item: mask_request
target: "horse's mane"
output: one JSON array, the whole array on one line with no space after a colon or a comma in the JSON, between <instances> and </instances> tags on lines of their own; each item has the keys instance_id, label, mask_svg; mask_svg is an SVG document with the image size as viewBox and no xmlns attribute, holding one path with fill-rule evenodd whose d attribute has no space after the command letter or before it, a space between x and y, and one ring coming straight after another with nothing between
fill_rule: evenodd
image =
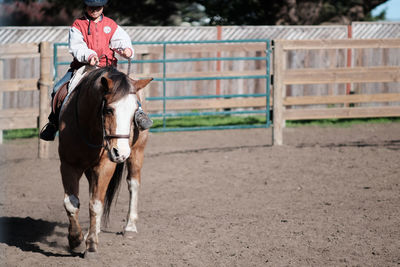
<instances>
[{"instance_id":1,"label":"horse's mane","mask_svg":"<svg viewBox=\"0 0 400 267\"><path fill-rule=\"evenodd\" d=\"M109 92L108 92L111 96L111 102L117 101L129 93L131 90L132 85L127 75L119 71L113 67L102 67L89 72L87 74L82 81L81 85L85 88L93 88L101 92L102 85L101 84L101 77L105 76L113 81L113 88L109 88Z\"/></svg>"}]
</instances>

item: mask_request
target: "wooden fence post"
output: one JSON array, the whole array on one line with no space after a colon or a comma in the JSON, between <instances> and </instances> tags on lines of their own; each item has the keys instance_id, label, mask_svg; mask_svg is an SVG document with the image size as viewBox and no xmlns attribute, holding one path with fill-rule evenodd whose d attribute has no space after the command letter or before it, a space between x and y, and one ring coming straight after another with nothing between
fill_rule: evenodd
<instances>
[{"instance_id":1,"label":"wooden fence post","mask_svg":"<svg viewBox=\"0 0 400 267\"><path fill-rule=\"evenodd\" d=\"M0 80L3 80L3 70L4 72L3 65L3 60L0 59ZM3 94L4 94L1 90L0 92L0 111L3 107ZM0 144L3 144L3 130L0 130Z\"/></svg>"},{"instance_id":2,"label":"wooden fence post","mask_svg":"<svg viewBox=\"0 0 400 267\"><path fill-rule=\"evenodd\" d=\"M282 45L278 40L274 42L275 49L274 50L274 84L273 91L274 89L273 98L273 145L283 145L283 126L284 128L283 112L284 108L283 103L283 99L285 91L285 86L283 82L283 74L286 67L286 53L283 49Z\"/></svg>"},{"instance_id":3,"label":"wooden fence post","mask_svg":"<svg viewBox=\"0 0 400 267\"><path fill-rule=\"evenodd\" d=\"M39 88L40 92L39 115L39 132L47 122L47 118L48 116L50 103L49 102L49 89L52 83L50 72L51 70L51 50L49 42L41 42L39 46L40 58L40 71ZM39 138L39 144L38 153L39 158L43 159L48 158L49 154L49 143L46 141L44 141Z\"/></svg>"}]
</instances>

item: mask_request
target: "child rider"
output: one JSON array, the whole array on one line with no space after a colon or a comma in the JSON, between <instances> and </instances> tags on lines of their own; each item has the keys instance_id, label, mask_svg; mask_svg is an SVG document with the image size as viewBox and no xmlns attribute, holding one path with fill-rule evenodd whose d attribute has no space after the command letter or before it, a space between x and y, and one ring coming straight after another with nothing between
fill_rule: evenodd
<instances>
[{"instance_id":1,"label":"child rider","mask_svg":"<svg viewBox=\"0 0 400 267\"><path fill-rule=\"evenodd\" d=\"M108 0L84 0L85 8L85 12L84 16L74 21L69 31L69 52L73 55L74 59L70 66L70 68L65 75L53 88L52 99L60 87L72 78L74 71L86 64L93 66L103 67L109 65L117 67L117 60L114 53L115 52L126 58L134 58L134 52L129 35L111 19L103 15L103 9ZM58 117L53 109L48 118L49 122L42 130L40 134L40 138L47 141L54 141L58 128ZM135 121L141 130L149 129L154 123L140 107L135 114Z\"/></svg>"}]
</instances>

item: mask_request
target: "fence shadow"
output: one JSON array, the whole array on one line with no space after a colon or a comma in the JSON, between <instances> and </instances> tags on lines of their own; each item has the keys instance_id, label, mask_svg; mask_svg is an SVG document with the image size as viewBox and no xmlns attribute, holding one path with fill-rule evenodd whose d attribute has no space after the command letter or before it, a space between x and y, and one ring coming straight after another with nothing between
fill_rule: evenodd
<instances>
[{"instance_id":1,"label":"fence shadow","mask_svg":"<svg viewBox=\"0 0 400 267\"><path fill-rule=\"evenodd\" d=\"M37 243L47 243L51 248L56 246L45 241L45 237L49 236L53 234L56 226L64 227L68 227L68 225L55 222L51 222L39 219L40 220L33 219L29 217L24 218L14 217L0 217L0 243L3 243L9 246L14 246L19 248L23 251L39 253L46 256L65 257L71 257L74 255L61 254L43 250ZM57 235L66 235L61 233L54 233Z\"/></svg>"},{"instance_id":2,"label":"fence shadow","mask_svg":"<svg viewBox=\"0 0 400 267\"><path fill-rule=\"evenodd\" d=\"M175 151L161 152L150 154L149 154L145 157L150 158L157 157L161 156L179 154L186 154L199 153L208 152L212 153L221 152L227 152L244 149L253 149L265 147L272 147L272 145L266 144L262 144L260 145L249 145L239 146L221 147L217 147L199 148L195 149L179 150Z\"/></svg>"},{"instance_id":3,"label":"fence shadow","mask_svg":"<svg viewBox=\"0 0 400 267\"><path fill-rule=\"evenodd\" d=\"M329 148L350 147L370 147L385 148L391 150L396 150L394 151L400 150L400 140L386 140L388 141L372 142L363 141L347 142L340 143L318 144L311 144L303 143L296 146L298 148L311 147L320 146L318 147Z\"/></svg>"}]
</instances>

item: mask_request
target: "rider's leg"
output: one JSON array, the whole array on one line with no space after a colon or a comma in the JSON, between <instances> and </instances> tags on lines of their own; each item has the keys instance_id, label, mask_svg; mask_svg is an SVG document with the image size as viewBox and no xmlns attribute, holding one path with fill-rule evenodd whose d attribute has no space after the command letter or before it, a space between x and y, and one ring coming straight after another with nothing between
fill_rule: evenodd
<instances>
[{"instance_id":1,"label":"rider's leg","mask_svg":"<svg viewBox=\"0 0 400 267\"><path fill-rule=\"evenodd\" d=\"M44 126L40 133L40 137L42 140L49 141L53 141L55 138L56 134L58 130L58 114L55 114L55 112L52 107L53 99L56 93L60 88L60 87L71 79L73 72L74 71L70 69L55 85L52 92L51 97L52 98L51 103L51 112L48 117L49 122Z\"/></svg>"}]
</instances>

